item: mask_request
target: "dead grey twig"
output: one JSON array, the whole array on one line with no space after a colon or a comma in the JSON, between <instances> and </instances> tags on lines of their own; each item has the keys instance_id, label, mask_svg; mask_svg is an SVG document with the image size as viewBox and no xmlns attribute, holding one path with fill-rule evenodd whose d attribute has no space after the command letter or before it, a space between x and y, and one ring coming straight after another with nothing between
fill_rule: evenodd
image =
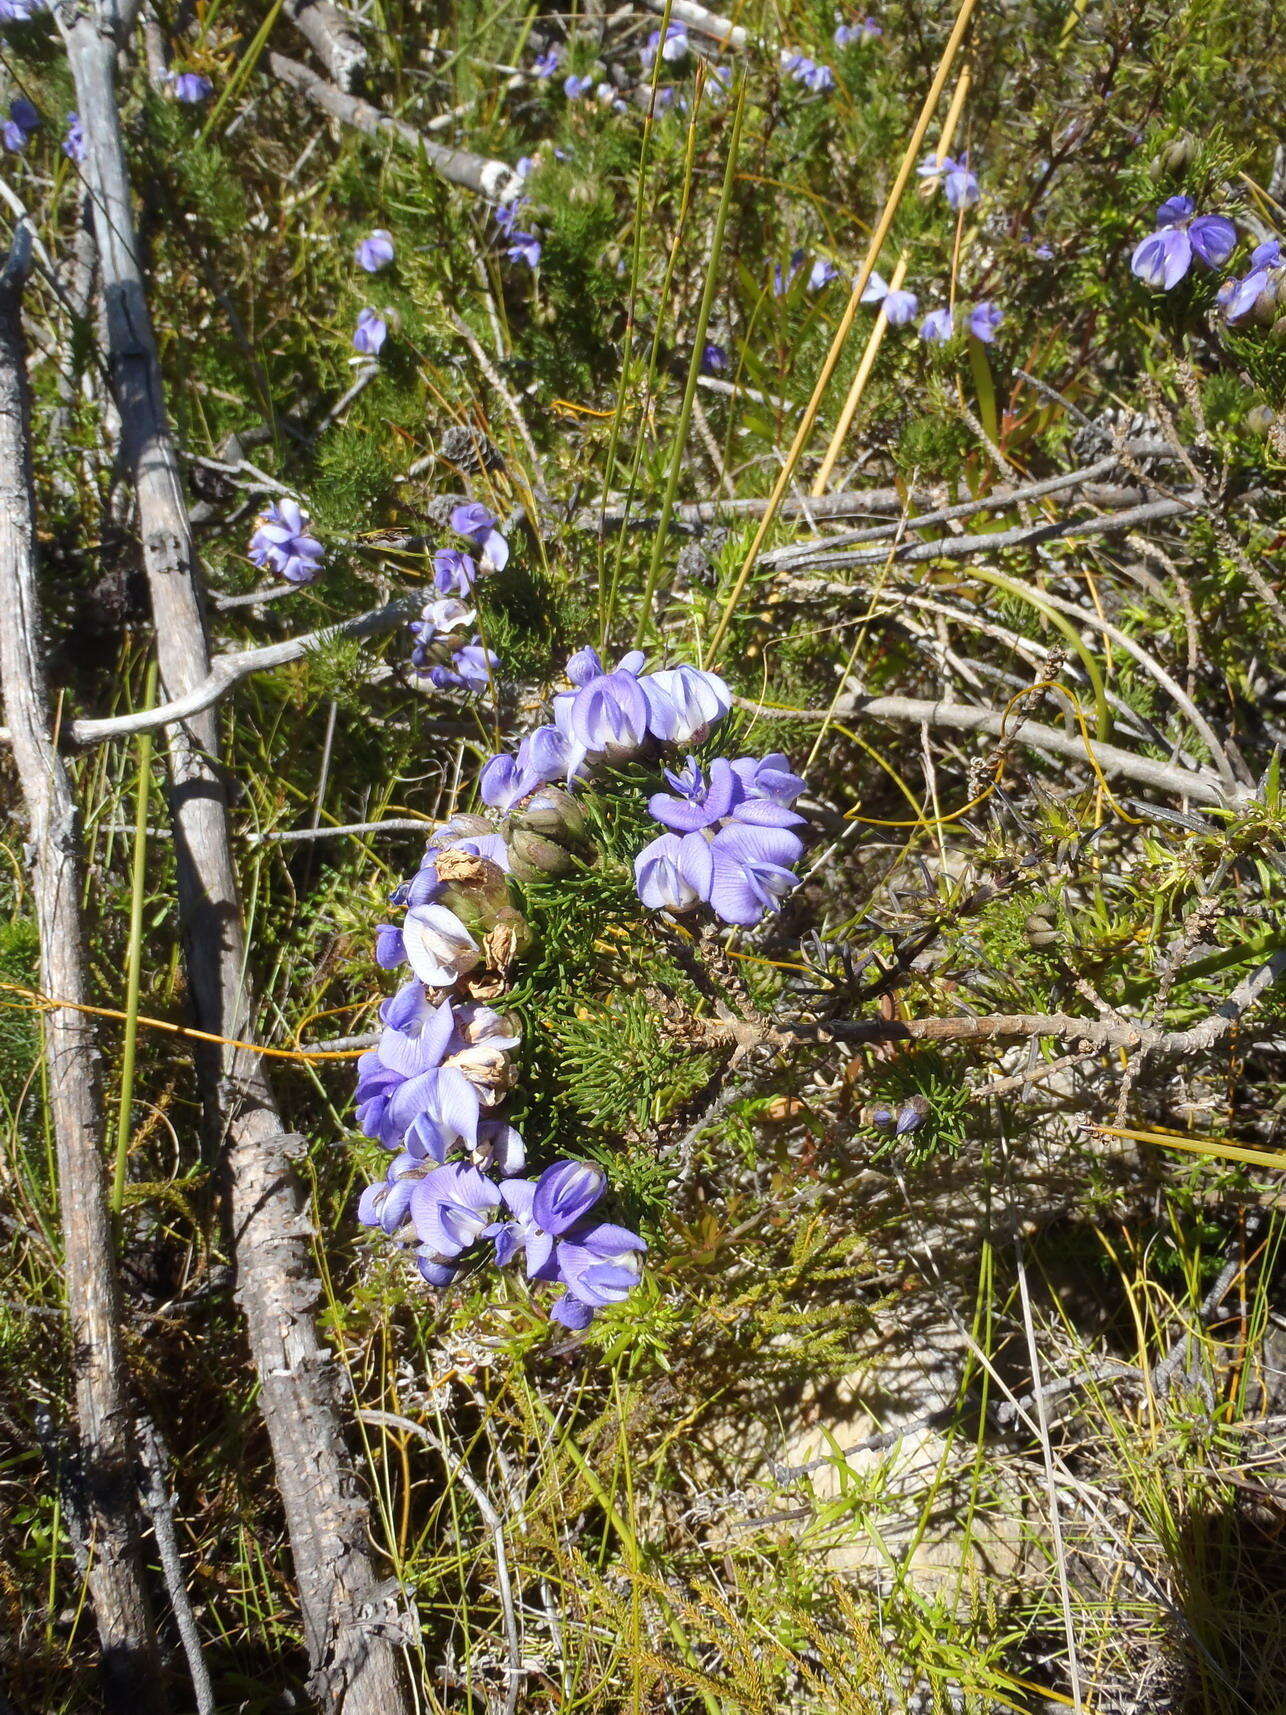
<instances>
[{"instance_id":1,"label":"dead grey twig","mask_svg":"<svg viewBox=\"0 0 1286 1715\"><path fill-rule=\"evenodd\" d=\"M167 1468L169 1461L158 1431L150 1418L142 1417L138 1424L140 1453L148 1481L144 1499L151 1521L166 1587L192 1682L198 1715L215 1715L216 1703L212 1684L202 1651L199 1631L186 1584L173 1515Z\"/></svg>"},{"instance_id":2,"label":"dead grey twig","mask_svg":"<svg viewBox=\"0 0 1286 1715\"><path fill-rule=\"evenodd\" d=\"M27 817L43 991L70 1003L47 1010L43 1017L50 1109L56 1142L71 1354L87 1532L94 1547L87 1578L100 1640L108 1705L121 1710L160 1712L166 1705L140 1546L142 1524L135 1476L136 1452L129 1426L128 1386L121 1336L121 1309L102 1145L104 1127L94 1026L78 1005L89 1000L79 902L82 896L77 807L65 766L54 745L43 661L35 560L35 508L29 439L30 408L20 302L31 254L29 229L21 223L0 279L0 676Z\"/></svg>"}]
</instances>

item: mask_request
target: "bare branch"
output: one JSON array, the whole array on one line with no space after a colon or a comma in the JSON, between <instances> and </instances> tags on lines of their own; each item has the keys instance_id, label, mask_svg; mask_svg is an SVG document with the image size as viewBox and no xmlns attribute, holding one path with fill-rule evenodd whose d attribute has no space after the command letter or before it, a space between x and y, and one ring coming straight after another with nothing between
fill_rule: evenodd
<instances>
[{"instance_id":1,"label":"bare branch","mask_svg":"<svg viewBox=\"0 0 1286 1715\"><path fill-rule=\"evenodd\" d=\"M1082 762L1092 760L1107 776L1118 776L1204 804L1243 809L1255 802L1254 792L1209 774L1175 766L1030 720L1006 719L1000 711L971 705L902 697L873 697L847 693L829 710L781 710L740 698L733 699L737 706L767 719L821 724L833 719L852 720L854 716L1014 738L1016 742L1042 752Z\"/></svg>"},{"instance_id":2,"label":"bare branch","mask_svg":"<svg viewBox=\"0 0 1286 1715\"><path fill-rule=\"evenodd\" d=\"M272 74L335 119L375 138L386 138L421 155L441 177L492 201L506 204L519 194L522 182L508 164L432 142L412 125L385 115L380 109L328 82L297 61L275 52L267 56Z\"/></svg>"},{"instance_id":3,"label":"bare branch","mask_svg":"<svg viewBox=\"0 0 1286 1715\"><path fill-rule=\"evenodd\" d=\"M53 743L40 633L35 557L35 507L29 441L30 404L21 321L21 296L31 256L30 230L22 223L0 280L0 683L13 732L14 757L27 814L43 990L69 1002L43 1014L50 1108L55 1136L72 1366L89 1535L95 1546L87 1577L99 1636L108 1706L136 1714L164 1709L159 1660L140 1547L142 1525L120 1324L121 1309L102 1147L104 1128L96 1044L92 1020L77 1006L89 1000L80 912L82 885L77 808L66 768Z\"/></svg>"},{"instance_id":4,"label":"bare branch","mask_svg":"<svg viewBox=\"0 0 1286 1715\"><path fill-rule=\"evenodd\" d=\"M318 56L333 81L344 91L351 89L354 78L367 66L366 48L349 31L337 9L327 0L285 0L284 9Z\"/></svg>"}]
</instances>

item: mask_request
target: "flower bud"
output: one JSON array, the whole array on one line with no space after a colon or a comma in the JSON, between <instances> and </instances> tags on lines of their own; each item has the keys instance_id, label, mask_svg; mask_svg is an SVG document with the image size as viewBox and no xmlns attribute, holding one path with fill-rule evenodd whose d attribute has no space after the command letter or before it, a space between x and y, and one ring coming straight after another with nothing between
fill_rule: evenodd
<instances>
[{"instance_id":1,"label":"flower bud","mask_svg":"<svg viewBox=\"0 0 1286 1715\"><path fill-rule=\"evenodd\" d=\"M1029 945L1034 948L1044 948L1058 944L1060 937L1054 922L1046 911L1038 911L1031 914L1025 921L1023 927L1025 937Z\"/></svg>"},{"instance_id":2,"label":"flower bud","mask_svg":"<svg viewBox=\"0 0 1286 1715\"><path fill-rule=\"evenodd\" d=\"M525 883L566 873L574 866L574 855L565 847L533 831L520 828L511 833L508 845L511 872L518 881Z\"/></svg>"},{"instance_id":3,"label":"flower bud","mask_svg":"<svg viewBox=\"0 0 1286 1715\"><path fill-rule=\"evenodd\" d=\"M1278 342L1286 342L1286 314L1274 321L1270 329L1269 337Z\"/></svg>"},{"instance_id":4,"label":"flower bud","mask_svg":"<svg viewBox=\"0 0 1286 1715\"><path fill-rule=\"evenodd\" d=\"M568 846L589 847L589 836L583 812L572 796L561 788L548 785L538 788L509 819L508 828L512 830L526 830Z\"/></svg>"},{"instance_id":5,"label":"flower bud","mask_svg":"<svg viewBox=\"0 0 1286 1715\"><path fill-rule=\"evenodd\" d=\"M449 847L435 857L435 866L439 882L436 899L450 910L474 933L484 933L492 927L503 912L509 909L509 896L505 875L496 864L475 854Z\"/></svg>"},{"instance_id":6,"label":"flower bud","mask_svg":"<svg viewBox=\"0 0 1286 1715\"><path fill-rule=\"evenodd\" d=\"M1247 414L1245 421L1248 429L1253 433L1267 435L1272 429L1277 420L1276 413L1266 404L1255 405Z\"/></svg>"},{"instance_id":7,"label":"flower bud","mask_svg":"<svg viewBox=\"0 0 1286 1715\"><path fill-rule=\"evenodd\" d=\"M1190 167L1196 155L1197 145L1193 136L1185 130L1163 147L1151 164L1153 177L1181 174Z\"/></svg>"},{"instance_id":8,"label":"flower bud","mask_svg":"<svg viewBox=\"0 0 1286 1715\"><path fill-rule=\"evenodd\" d=\"M483 937L483 951L489 968L500 971L506 970L531 947L533 936L526 919L512 907L506 907L497 917L493 925Z\"/></svg>"}]
</instances>

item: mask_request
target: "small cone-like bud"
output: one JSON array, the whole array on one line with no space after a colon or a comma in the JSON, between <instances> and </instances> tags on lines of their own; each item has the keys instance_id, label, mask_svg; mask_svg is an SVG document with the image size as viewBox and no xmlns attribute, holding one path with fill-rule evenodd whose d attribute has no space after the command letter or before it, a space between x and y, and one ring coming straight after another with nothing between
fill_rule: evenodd
<instances>
[{"instance_id":1,"label":"small cone-like bud","mask_svg":"<svg viewBox=\"0 0 1286 1715\"><path fill-rule=\"evenodd\" d=\"M436 899L451 910L469 930L477 934L485 934L510 907L508 889L504 873L488 859L454 848L448 848L436 857L435 864L440 884Z\"/></svg>"},{"instance_id":2,"label":"small cone-like bud","mask_svg":"<svg viewBox=\"0 0 1286 1715\"><path fill-rule=\"evenodd\" d=\"M530 831L569 846L588 847L590 842L586 823L582 810L570 793L559 787L547 785L537 789L510 817L508 827Z\"/></svg>"},{"instance_id":3,"label":"small cone-like bud","mask_svg":"<svg viewBox=\"0 0 1286 1715\"><path fill-rule=\"evenodd\" d=\"M538 833L521 828L513 831L509 838L508 849L512 875L521 882L530 882L567 873L577 863L574 855L564 847Z\"/></svg>"},{"instance_id":4,"label":"small cone-like bud","mask_svg":"<svg viewBox=\"0 0 1286 1715\"><path fill-rule=\"evenodd\" d=\"M1152 162L1152 174L1157 177L1181 174L1191 166L1196 154L1197 146L1195 138L1189 132L1182 132L1162 148Z\"/></svg>"},{"instance_id":5,"label":"small cone-like bud","mask_svg":"<svg viewBox=\"0 0 1286 1715\"><path fill-rule=\"evenodd\" d=\"M525 918L511 907L506 907L483 937L483 949L486 962L492 969L504 971L528 950L532 942L532 932Z\"/></svg>"},{"instance_id":6,"label":"small cone-like bud","mask_svg":"<svg viewBox=\"0 0 1286 1715\"><path fill-rule=\"evenodd\" d=\"M1271 431L1277 420L1276 413L1266 404L1255 405L1246 415L1246 426L1254 433L1266 435Z\"/></svg>"}]
</instances>

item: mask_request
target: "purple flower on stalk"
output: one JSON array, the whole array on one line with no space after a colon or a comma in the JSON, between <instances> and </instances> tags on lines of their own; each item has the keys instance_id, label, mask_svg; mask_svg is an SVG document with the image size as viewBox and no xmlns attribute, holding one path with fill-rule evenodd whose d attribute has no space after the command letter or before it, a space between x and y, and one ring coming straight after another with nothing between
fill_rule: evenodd
<instances>
[{"instance_id":1,"label":"purple flower on stalk","mask_svg":"<svg viewBox=\"0 0 1286 1715\"><path fill-rule=\"evenodd\" d=\"M595 85L595 78L591 75L580 76L573 74L565 78L563 85L564 94L570 99L575 100L591 92Z\"/></svg>"},{"instance_id":2,"label":"purple flower on stalk","mask_svg":"<svg viewBox=\"0 0 1286 1715\"><path fill-rule=\"evenodd\" d=\"M703 348L702 361L702 370L708 374L716 374L726 370L729 365L728 354L722 346L712 342L707 342Z\"/></svg>"},{"instance_id":3,"label":"purple flower on stalk","mask_svg":"<svg viewBox=\"0 0 1286 1715\"><path fill-rule=\"evenodd\" d=\"M67 115L67 130L62 145L63 152L68 158L77 163L81 163L85 158L87 146L82 125L77 113L72 112Z\"/></svg>"},{"instance_id":4,"label":"purple flower on stalk","mask_svg":"<svg viewBox=\"0 0 1286 1715\"><path fill-rule=\"evenodd\" d=\"M415 1184L409 1200L409 1214L421 1243L416 1256L424 1278L434 1285L448 1284L458 1268L460 1257L490 1231L499 1205L499 1187L472 1164L453 1162L434 1169Z\"/></svg>"},{"instance_id":5,"label":"purple flower on stalk","mask_svg":"<svg viewBox=\"0 0 1286 1715\"><path fill-rule=\"evenodd\" d=\"M1147 285L1169 291L1187 275L1195 256L1212 269L1223 266L1231 255L1237 240L1236 229L1231 221L1220 215L1196 216L1194 200L1184 194L1169 199L1157 208L1156 229L1134 249L1130 265L1132 273Z\"/></svg>"},{"instance_id":6,"label":"purple flower on stalk","mask_svg":"<svg viewBox=\"0 0 1286 1715\"><path fill-rule=\"evenodd\" d=\"M953 330L953 316L950 308L941 308L931 311L923 320L919 332L921 340L931 343L947 342L951 337Z\"/></svg>"},{"instance_id":7,"label":"purple flower on stalk","mask_svg":"<svg viewBox=\"0 0 1286 1715\"><path fill-rule=\"evenodd\" d=\"M520 215L529 205L529 198L519 197L514 200L497 208L493 216L494 223L501 232L507 235L512 232Z\"/></svg>"},{"instance_id":8,"label":"purple flower on stalk","mask_svg":"<svg viewBox=\"0 0 1286 1715\"><path fill-rule=\"evenodd\" d=\"M815 292L823 288L832 281L839 277L840 271L837 265L828 258L818 258L813 263L807 282L807 291Z\"/></svg>"},{"instance_id":9,"label":"purple flower on stalk","mask_svg":"<svg viewBox=\"0 0 1286 1715\"><path fill-rule=\"evenodd\" d=\"M602 1169L584 1162L564 1161L551 1165L535 1181L508 1179L501 1183L500 1194L512 1217L495 1231L496 1260L503 1267L523 1251L529 1280L560 1280L567 1289L550 1313L568 1327L585 1327L599 1307L623 1300L637 1283L641 1272L640 1253L647 1249L643 1239L627 1229L588 1218L606 1186Z\"/></svg>"},{"instance_id":10,"label":"purple flower on stalk","mask_svg":"<svg viewBox=\"0 0 1286 1715\"><path fill-rule=\"evenodd\" d=\"M359 267L370 273L376 273L393 261L395 252L392 236L386 229L376 229L367 237L359 241L355 248L355 259Z\"/></svg>"},{"instance_id":11,"label":"purple flower on stalk","mask_svg":"<svg viewBox=\"0 0 1286 1715\"><path fill-rule=\"evenodd\" d=\"M641 902L649 909L683 913L704 900L709 878L708 846L700 834L681 835L671 832L660 836L644 847L634 860L636 888Z\"/></svg>"},{"instance_id":12,"label":"purple flower on stalk","mask_svg":"<svg viewBox=\"0 0 1286 1715\"><path fill-rule=\"evenodd\" d=\"M781 61L782 69L797 82L815 93L824 93L835 89L835 79L830 67L799 53L784 55Z\"/></svg>"},{"instance_id":13,"label":"purple flower on stalk","mask_svg":"<svg viewBox=\"0 0 1286 1715\"><path fill-rule=\"evenodd\" d=\"M37 0L0 0L0 23L29 21L40 7Z\"/></svg>"},{"instance_id":14,"label":"purple flower on stalk","mask_svg":"<svg viewBox=\"0 0 1286 1715\"><path fill-rule=\"evenodd\" d=\"M896 326L905 325L914 317L918 308L918 299L915 293L903 289L891 290L878 272L872 272L859 301L865 304L880 304L888 324Z\"/></svg>"},{"instance_id":15,"label":"purple flower on stalk","mask_svg":"<svg viewBox=\"0 0 1286 1715\"><path fill-rule=\"evenodd\" d=\"M555 43L542 53L532 62L531 71L532 75L541 80L549 79L557 72L563 57L563 48Z\"/></svg>"},{"instance_id":16,"label":"purple flower on stalk","mask_svg":"<svg viewBox=\"0 0 1286 1715\"><path fill-rule=\"evenodd\" d=\"M509 242L505 251L507 260L526 263L534 273L539 264L542 251L542 243L538 235L511 229L509 233Z\"/></svg>"},{"instance_id":17,"label":"purple flower on stalk","mask_svg":"<svg viewBox=\"0 0 1286 1715\"><path fill-rule=\"evenodd\" d=\"M285 497L271 503L259 517L248 547L248 557L256 565L274 572L293 584L304 584L313 581L321 567L324 551L322 544L309 533L310 519L294 498Z\"/></svg>"},{"instance_id":18,"label":"purple flower on stalk","mask_svg":"<svg viewBox=\"0 0 1286 1715\"><path fill-rule=\"evenodd\" d=\"M665 770L665 778L676 794L656 793L649 799L648 810L652 818L668 829L682 833L690 833L712 826L729 815L744 796L744 788L727 759L717 758L711 763L708 778L693 757L689 756L683 769L678 772Z\"/></svg>"},{"instance_id":19,"label":"purple flower on stalk","mask_svg":"<svg viewBox=\"0 0 1286 1715\"><path fill-rule=\"evenodd\" d=\"M353 348L364 355L377 356L386 340L388 330L386 321L372 308L364 307L359 313L352 341Z\"/></svg>"},{"instance_id":20,"label":"purple flower on stalk","mask_svg":"<svg viewBox=\"0 0 1286 1715\"><path fill-rule=\"evenodd\" d=\"M994 341L997 329L1004 318L1002 311L988 300L975 305L968 318L969 332L980 341L988 344Z\"/></svg>"},{"instance_id":21,"label":"purple flower on stalk","mask_svg":"<svg viewBox=\"0 0 1286 1715\"><path fill-rule=\"evenodd\" d=\"M0 126L0 141L7 150L17 153L25 150L29 137L40 124L40 115L32 103L22 97L16 97L10 102L8 118Z\"/></svg>"},{"instance_id":22,"label":"purple flower on stalk","mask_svg":"<svg viewBox=\"0 0 1286 1715\"><path fill-rule=\"evenodd\" d=\"M733 761L730 766L743 787L747 798L765 799L788 807L806 788L806 782L790 770L788 759L781 753L770 753L762 758L743 757Z\"/></svg>"},{"instance_id":23,"label":"purple flower on stalk","mask_svg":"<svg viewBox=\"0 0 1286 1715\"><path fill-rule=\"evenodd\" d=\"M198 104L205 101L213 92L213 84L206 76L192 72L185 72L177 74L171 74L170 83L175 98L184 104Z\"/></svg>"},{"instance_id":24,"label":"purple flower on stalk","mask_svg":"<svg viewBox=\"0 0 1286 1715\"><path fill-rule=\"evenodd\" d=\"M790 288L804 260L804 250L796 249L792 254L787 268L784 272L780 264L774 264L773 295L777 297L784 296Z\"/></svg>"}]
</instances>

